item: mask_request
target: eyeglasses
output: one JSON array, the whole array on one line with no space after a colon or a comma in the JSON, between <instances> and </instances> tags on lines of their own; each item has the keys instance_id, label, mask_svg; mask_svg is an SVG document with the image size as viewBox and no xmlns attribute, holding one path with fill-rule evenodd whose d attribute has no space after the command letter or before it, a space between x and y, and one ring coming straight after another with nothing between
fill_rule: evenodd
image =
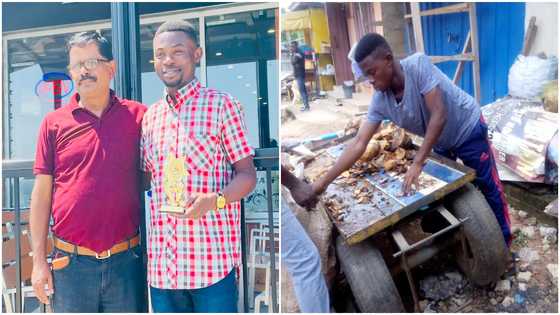
<instances>
[{"instance_id":1,"label":"eyeglasses","mask_svg":"<svg viewBox=\"0 0 560 315\"><path fill-rule=\"evenodd\" d=\"M98 65L102 62L110 62L109 60L103 59L91 58L93 59L89 59L82 62L77 63L73 65L68 66L68 70L71 71L79 71L83 66L86 70L91 71L97 68Z\"/></svg>"}]
</instances>

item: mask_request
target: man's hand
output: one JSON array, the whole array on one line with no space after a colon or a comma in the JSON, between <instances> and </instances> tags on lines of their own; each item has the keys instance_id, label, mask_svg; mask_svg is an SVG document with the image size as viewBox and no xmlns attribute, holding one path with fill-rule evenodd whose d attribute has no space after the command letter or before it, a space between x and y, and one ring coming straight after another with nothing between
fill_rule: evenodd
<instances>
[{"instance_id":1,"label":"man's hand","mask_svg":"<svg viewBox=\"0 0 560 315\"><path fill-rule=\"evenodd\" d=\"M420 163L414 162L408 170L405 175L404 180L402 187L402 191L404 194L406 196L410 194L412 186L418 187L418 179L420 174L421 174L423 166Z\"/></svg>"},{"instance_id":2,"label":"man's hand","mask_svg":"<svg viewBox=\"0 0 560 315\"><path fill-rule=\"evenodd\" d=\"M185 207L185 214L177 214L171 213L169 214L178 218L184 218L197 219L203 216L209 211L216 209L217 203L217 193L192 193L186 202Z\"/></svg>"},{"instance_id":3,"label":"man's hand","mask_svg":"<svg viewBox=\"0 0 560 315\"><path fill-rule=\"evenodd\" d=\"M54 293L52 273L46 260L42 260L41 262L34 261L33 265L32 274L32 285L35 293L40 302L44 304L50 304L48 297ZM45 287L46 283L48 285L48 289L49 290L45 291Z\"/></svg>"},{"instance_id":4,"label":"man's hand","mask_svg":"<svg viewBox=\"0 0 560 315\"><path fill-rule=\"evenodd\" d=\"M293 198L296 203L302 207L307 208L308 210L315 207L318 201L318 198L314 191L312 185L308 184L301 180L298 180L290 191Z\"/></svg>"}]
</instances>

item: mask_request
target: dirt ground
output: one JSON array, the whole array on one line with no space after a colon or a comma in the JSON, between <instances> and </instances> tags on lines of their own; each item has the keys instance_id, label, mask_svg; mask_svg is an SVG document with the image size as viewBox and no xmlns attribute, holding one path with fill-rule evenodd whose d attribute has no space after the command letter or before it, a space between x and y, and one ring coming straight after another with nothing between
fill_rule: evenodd
<instances>
[{"instance_id":1,"label":"dirt ground","mask_svg":"<svg viewBox=\"0 0 560 315\"><path fill-rule=\"evenodd\" d=\"M281 104L282 114L282 122L281 135L282 139L288 139L293 138L300 139L304 139L318 136L343 129L348 121L357 117L364 117L363 113L367 112L367 108L370 101L370 96L366 93L355 93L352 99L344 99L339 91L334 91L325 98L317 98L310 102L311 111L300 112L301 103L292 104L292 102L283 100ZM286 117L286 110L290 111L297 118L285 121Z\"/></svg>"},{"instance_id":2,"label":"dirt ground","mask_svg":"<svg viewBox=\"0 0 560 315\"><path fill-rule=\"evenodd\" d=\"M451 256L444 254L438 255L425 264L413 269L413 274L421 301L420 306L422 312L513 312L558 313L558 274L557 270L558 258L557 243L558 233L557 219L542 220L543 213L535 213L528 209L514 209L510 207L510 215L514 240L510 249L516 261L513 267L502 278L499 282L485 287L478 287L470 283L459 270ZM341 130L350 119L356 119L357 114L366 112L370 97L366 94L359 94L349 100L341 99L335 94L323 99L317 99L310 103L311 110L307 112L299 112L299 104L294 105L289 102L282 102L283 116L287 108L293 114L292 119L283 122L281 130L282 139L305 139ZM341 274L332 294L333 308L338 312L356 311L350 291ZM395 280L408 311L414 311L408 284L406 278Z\"/></svg>"}]
</instances>

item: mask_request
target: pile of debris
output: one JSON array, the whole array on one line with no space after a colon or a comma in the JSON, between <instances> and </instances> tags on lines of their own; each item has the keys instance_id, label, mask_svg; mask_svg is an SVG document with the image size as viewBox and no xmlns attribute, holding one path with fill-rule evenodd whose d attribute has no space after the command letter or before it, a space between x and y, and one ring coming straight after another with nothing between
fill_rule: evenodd
<instances>
[{"instance_id":1,"label":"pile of debris","mask_svg":"<svg viewBox=\"0 0 560 315\"><path fill-rule=\"evenodd\" d=\"M550 226L539 223L537 219L526 212L521 210L510 209L513 236L515 237L510 249L514 253L515 265L495 283L482 287L475 286L456 270L452 258L443 257L431 264L420 267L419 271L422 275L419 280L420 298L420 310L426 313L441 312L475 312L480 313L491 312L558 313L558 276L557 253L558 231L555 226ZM446 272L440 272L441 268Z\"/></svg>"}]
</instances>

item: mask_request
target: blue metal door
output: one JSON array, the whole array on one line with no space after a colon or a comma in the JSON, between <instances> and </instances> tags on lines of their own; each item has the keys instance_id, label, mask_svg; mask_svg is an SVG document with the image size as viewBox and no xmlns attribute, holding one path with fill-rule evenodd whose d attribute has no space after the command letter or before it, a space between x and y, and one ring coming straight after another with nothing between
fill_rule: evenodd
<instances>
[{"instance_id":1,"label":"blue metal door","mask_svg":"<svg viewBox=\"0 0 560 315\"><path fill-rule=\"evenodd\" d=\"M476 3L478 30L481 89L481 106L507 95L507 79L509 69L522 49L524 34L525 2L516 3ZM461 53L469 28L468 13L454 13L450 14L422 17L422 25L425 49L427 55L453 55ZM467 63L458 84L470 94L474 95L471 63ZM458 63L453 61L436 64L442 71L452 78ZM449 3L421 3L421 10L431 9L449 5Z\"/></svg>"}]
</instances>

